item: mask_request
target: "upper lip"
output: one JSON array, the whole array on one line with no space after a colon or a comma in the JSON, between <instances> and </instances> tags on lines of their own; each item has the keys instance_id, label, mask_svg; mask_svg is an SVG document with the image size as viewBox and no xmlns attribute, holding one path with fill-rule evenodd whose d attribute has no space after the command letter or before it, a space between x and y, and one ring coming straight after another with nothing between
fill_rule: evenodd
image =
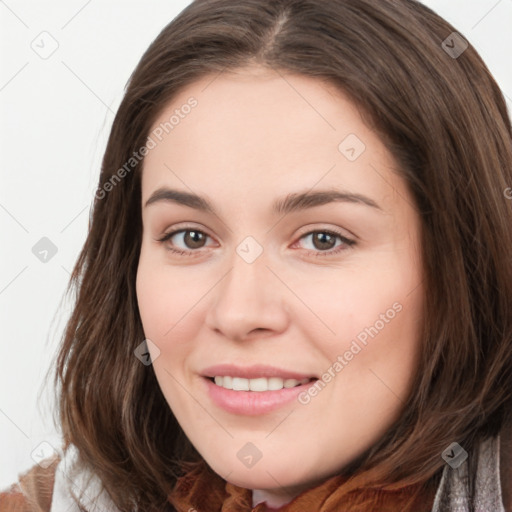
<instances>
[{"instance_id":1,"label":"upper lip","mask_svg":"<svg viewBox=\"0 0 512 512\"><path fill-rule=\"evenodd\" d=\"M220 364L206 368L201 372L203 376L211 378L218 376L229 376L249 379L278 377L285 379L292 379L301 380L309 378L317 378L313 375L300 373L295 371L291 371L272 366L258 364L244 367L230 364Z\"/></svg>"}]
</instances>

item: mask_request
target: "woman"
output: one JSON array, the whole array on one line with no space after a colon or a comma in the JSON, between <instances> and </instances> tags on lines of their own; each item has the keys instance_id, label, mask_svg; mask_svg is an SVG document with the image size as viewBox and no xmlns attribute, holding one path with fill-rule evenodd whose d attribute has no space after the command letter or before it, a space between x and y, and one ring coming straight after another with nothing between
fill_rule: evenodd
<instances>
[{"instance_id":1,"label":"woman","mask_svg":"<svg viewBox=\"0 0 512 512\"><path fill-rule=\"evenodd\" d=\"M196 0L162 31L134 71L115 119L104 158L88 237L72 275L78 298L64 337L56 370L65 453L2 495L3 510L123 510L236 511L511 510L510 485L512 374L512 205L509 192L512 181L511 127L503 96L478 54L450 25L418 2L354 0Z\"/></svg>"}]
</instances>

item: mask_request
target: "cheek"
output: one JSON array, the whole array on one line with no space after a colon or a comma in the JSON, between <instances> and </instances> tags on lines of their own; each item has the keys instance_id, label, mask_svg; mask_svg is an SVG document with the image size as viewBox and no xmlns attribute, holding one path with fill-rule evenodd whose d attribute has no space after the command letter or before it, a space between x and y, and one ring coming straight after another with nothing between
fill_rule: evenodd
<instances>
[{"instance_id":1,"label":"cheek","mask_svg":"<svg viewBox=\"0 0 512 512\"><path fill-rule=\"evenodd\" d=\"M192 349L189 343L180 343L190 338L191 333L187 331L195 323L190 321L193 316L192 304L194 292L188 287L184 287L182 292L177 281L177 274L148 257L142 251L137 273L136 284L137 300L145 337L155 345L149 345L153 368L162 391L171 409L175 411L185 410L190 404L183 400L178 382L183 380L180 369Z\"/></svg>"},{"instance_id":2,"label":"cheek","mask_svg":"<svg viewBox=\"0 0 512 512\"><path fill-rule=\"evenodd\" d=\"M322 329L323 335L316 338L325 341L327 347L343 348L344 344L349 345L351 340L358 337L363 343L369 336L368 331L375 333L374 327L381 333L400 330L405 325L415 325L421 312L421 291L418 285L422 282L417 270L410 262L389 258L376 258L374 262L364 267L340 269L336 272L331 272L328 279L297 282L295 290L300 297L304 297L310 309L324 325L317 321L318 329Z\"/></svg>"},{"instance_id":3,"label":"cheek","mask_svg":"<svg viewBox=\"0 0 512 512\"><path fill-rule=\"evenodd\" d=\"M197 342L202 338L200 332L204 325L204 311L205 297L215 282L191 268L183 269L163 264L151 254L147 258L142 251L137 274L136 287L139 310L145 337L153 342L158 348L158 353L150 348L155 373L164 393L168 399L176 400L180 393L179 385L169 374L173 375L181 381L183 376L188 373L186 366L197 347Z\"/></svg>"},{"instance_id":4,"label":"cheek","mask_svg":"<svg viewBox=\"0 0 512 512\"><path fill-rule=\"evenodd\" d=\"M378 395L382 405L387 396L392 404L396 402L393 393L389 394L387 386L400 396L405 394L413 375L420 349L421 323L423 299L420 272L412 259L381 258L379 262L371 263L364 272L360 269L335 273L329 283L317 283L310 288L309 298L311 307L329 328L322 328L323 336L316 334L317 347L322 353L326 372L330 370L336 376L332 390L344 397L355 410L361 409L359 402ZM300 293L306 293L305 287ZM352 405L350 397L355 401Z\"/></svg>"},{"instance_id":5,"label":"cheek","mask_svg":"<svg viewBox=\"0 0 512 512\"><path fill-rule=\"evenodd\" d=\"M190 320L194 314L193 306L205 292L202 285L194 280L193 273L181 272L145 256L143 251L141 256L137 273L136 290L139 309L145 334L148 338L161 343L165 340L172 338L180 338L179 333L192 324Z\"/></svg>"},{"instance_id":6,"label":"cheek","mask_svg":"<svg viewBox=\"0 0 512 512\"><path fill-rule=\"evenodd\" d=\"M165 332L167 320L164 314L166 310L172 311L172 304L168 304L170 300L169 296L166 292L166 284L156 266L152 265L141 255L137 274L136 285L137 301L145 335L148 339L159 338Z\"/></svg>"}]
</instances>

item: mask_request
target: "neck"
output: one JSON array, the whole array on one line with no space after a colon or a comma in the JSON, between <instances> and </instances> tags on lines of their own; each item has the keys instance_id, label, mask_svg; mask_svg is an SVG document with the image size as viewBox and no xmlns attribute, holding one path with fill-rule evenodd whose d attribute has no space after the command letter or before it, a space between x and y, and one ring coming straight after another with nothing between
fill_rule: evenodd
<instances>
[{"instance_id":1,"label":"neck","mask_svg":"<svg viewBox=\"0 0 512 512\"><path fill-rule=\"evenodd\" d=\"M255 507L260 503L265 503L267 507L273 508L277 509L289 503L293 500L300 494L305 491L313 488L325 481L327 477L323 477L308 481L308 482L288 487L279 487L271 489L252 489L252 506Z\"/></svg>"}]
</instances>

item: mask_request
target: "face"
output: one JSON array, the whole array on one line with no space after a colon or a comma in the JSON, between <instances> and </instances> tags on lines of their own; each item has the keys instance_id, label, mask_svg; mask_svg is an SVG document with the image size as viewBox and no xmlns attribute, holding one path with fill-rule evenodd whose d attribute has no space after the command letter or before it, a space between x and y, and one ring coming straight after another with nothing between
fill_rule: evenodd
<instances>
[{"instance_id":1,"label":"face","mask_svg":"<svg viewBox=\"0 0 512 512\"><path fill-rule=\"evenodd\" d=\"M419 354L423 295L420 250L420 220L406 186L396 172L396 163L377 135L364 124L357 108L340 92L320 79L249 68L204 78L183 90L161 114L154 125L142 175L143 238L137 277L138 304L156 376L167 401L185 433L213 470L228 481L246 488L292 491L308 487L336 473L376 442L399 416L410 389Z\"/></svg>"}]
</instances>

